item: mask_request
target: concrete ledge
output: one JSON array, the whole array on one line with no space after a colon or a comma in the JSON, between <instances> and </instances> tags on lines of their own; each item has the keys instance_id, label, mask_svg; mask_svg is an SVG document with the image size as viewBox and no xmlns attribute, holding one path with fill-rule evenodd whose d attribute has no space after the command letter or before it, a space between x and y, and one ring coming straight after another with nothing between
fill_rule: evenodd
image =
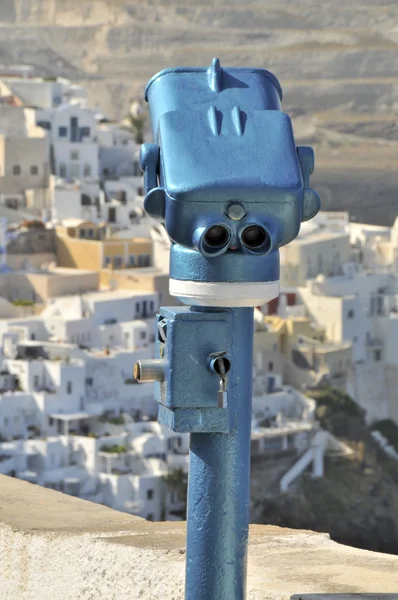
<instances>
[{"instance_id":1,"label":"concrete ledge","mask_svg":"<svg viewBox=\"0 0 398 600\"><path fill-rule=\"evenodd\" d=\"M184 563L185 557L185 523L149 523L141 519L17 480L0 475L0 598L4 600L183 600ZM384 593L398 592L398 557L358 550L332 542L327 535L304 531L296 531L267 526L252 526L250 533L248 600L289 600L291 595L303 593Z\"/></svg>"}]
</instances>

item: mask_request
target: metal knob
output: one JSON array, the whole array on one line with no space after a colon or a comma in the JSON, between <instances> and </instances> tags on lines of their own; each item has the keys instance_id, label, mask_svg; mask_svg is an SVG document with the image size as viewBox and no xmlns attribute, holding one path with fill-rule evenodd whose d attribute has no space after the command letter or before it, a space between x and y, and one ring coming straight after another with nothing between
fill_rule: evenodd
<instances>
[{"instance_id":1,"label":"metal knob","mask_svg":"<svg viewBox=\"0 0 398 600\"><path fill-rule=\"evenodd\" d=\"M150 382L159 382L164 381L165 375L165 369L168 362L163 359L148 359L137 361L134 366L134 378L137 382L141 383Z\"/></svg>"}]
</instances>

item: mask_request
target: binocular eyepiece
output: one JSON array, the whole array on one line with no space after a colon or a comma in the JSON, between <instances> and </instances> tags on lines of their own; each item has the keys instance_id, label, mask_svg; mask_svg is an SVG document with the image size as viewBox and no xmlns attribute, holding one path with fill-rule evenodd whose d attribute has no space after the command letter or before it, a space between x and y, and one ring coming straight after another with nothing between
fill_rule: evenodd
<instances>
[{"instance_id":1,"label":"binocular eyepiece","mask_svg":"<svg viewBox=\"0 0 398 600\"><path fill-rule=\"evenodd\" d=\"M209 257L219 256L228 251L239 251L261 255L265 255L270 251L272 243L270 235L267 230L263 227L254 223L245 225L236 235L230 227L222 222L209 226L200 236L197 246L198 251L204 256Z\"/></svg>"}]
</instances>

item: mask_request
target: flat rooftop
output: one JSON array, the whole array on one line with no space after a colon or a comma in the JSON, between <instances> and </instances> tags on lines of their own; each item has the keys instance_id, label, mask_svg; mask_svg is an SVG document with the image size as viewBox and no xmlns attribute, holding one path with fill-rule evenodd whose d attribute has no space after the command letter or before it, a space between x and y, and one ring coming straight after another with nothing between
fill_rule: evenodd
<instances>
[{"instance_id":1,"label":"flat rooftop","mask_svg":"<svg viewBox=\"0 0 398 600\"><path fill-rule=\"evenodd\" d=\"M105 290L101 291L87 292L82 294L82 299L88 301L108 301L110 300L135 298L145 296L152 296L157 293L153 291L131 290L127 290L117 289L115 290ZM59 299L62 300L63 296Z\"/></svg>"},{"instance_id":2,"label":"flat rooftop","mask_svg":"<svg viewBox=\"0 0 398 600\"><path fill-rule=\"evenodd\" d=\"M342 232L334 232L326 230L318 230L304 235L300 234L296 239L291 242L291 244L295 244L304 245L329 241L345 239L349 240L350 237L348 233Z\"/></svg>"}]
</instances>

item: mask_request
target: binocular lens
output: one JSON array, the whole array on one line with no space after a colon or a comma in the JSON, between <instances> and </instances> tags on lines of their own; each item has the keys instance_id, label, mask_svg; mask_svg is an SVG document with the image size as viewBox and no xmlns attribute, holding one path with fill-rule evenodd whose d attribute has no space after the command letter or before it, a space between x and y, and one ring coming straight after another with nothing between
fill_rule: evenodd
<instances>
[{"instance_id":1,"label":"binocular lens","mask_svg":"<svg viewBox=\"0 0 398 600\"><path fill-rule=\"evenodd\" d=\"M268 241L269 243L269 237L266 231L262 227L253 225L246 228L241 235L242 243L249 249L253 248L257 248L264 245Z\"/></svg>"},{"instance_id":2,"label":"binocular lens","mask_svg":"<svg viewBox=\"0 0 398 600\"><path fill-rule=\"evenodd\" d=\"M215 225L211 227L206 233L204 239L207 245L213 247L217 247L224 246L228 242L229 238L229 233L227 229L221 225Z\"/></svg>"}]
</instances>

